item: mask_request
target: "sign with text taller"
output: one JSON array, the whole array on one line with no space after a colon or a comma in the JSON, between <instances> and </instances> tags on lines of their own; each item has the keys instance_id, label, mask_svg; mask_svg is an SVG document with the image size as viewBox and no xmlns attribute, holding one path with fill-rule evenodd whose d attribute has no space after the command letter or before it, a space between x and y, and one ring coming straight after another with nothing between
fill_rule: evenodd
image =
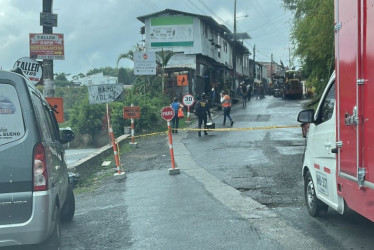
<instances>
[{"instance_id":1,"label":"sign with text taller","mask_svg":"<svg viewBox=\"0 0 374 250\"><path fill-rule=\"evenodd\" d=\"M60 60L64 60L64 34L29 34L30 42L30 57L34 59L39 59Z\"/></svg>"}]
</instances>

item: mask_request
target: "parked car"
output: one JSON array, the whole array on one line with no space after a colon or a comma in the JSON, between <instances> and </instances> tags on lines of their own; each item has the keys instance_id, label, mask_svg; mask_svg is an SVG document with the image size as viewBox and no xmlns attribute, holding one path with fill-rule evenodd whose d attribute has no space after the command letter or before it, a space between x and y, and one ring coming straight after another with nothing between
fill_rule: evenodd
<instances>
[{"instance_id":1,"label":"parked car","mask_svg":"<svg viewBox=\"0 0 374 250\"><path fill-rule=\"evenodd\" d=\"M73 219L75 208L75 201L72 187L69 183L63 144L74 140L74 133L70 130L60 130L53 111L47 101L32 83L19 73L0 71L0 92L3 112L0 113L0 247L5 246L39 244L38 248L55 249L60 248L60 220L69 221Z\"/></svg>"}]
</instances>

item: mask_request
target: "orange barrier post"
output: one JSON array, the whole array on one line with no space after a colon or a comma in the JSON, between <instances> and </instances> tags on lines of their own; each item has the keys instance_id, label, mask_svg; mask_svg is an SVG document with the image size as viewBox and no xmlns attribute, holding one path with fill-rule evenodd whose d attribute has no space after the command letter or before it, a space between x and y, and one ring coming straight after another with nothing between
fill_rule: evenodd
<instances>
[{"instance_id":1,"label":"orange barrier post","mask_svg":"<svg viewBox=\"0 0 374 250\"><path fill-rule=\"evenodd\" d=\"M169 144L171 160L172 168L169 169L169 174L172 175L176 174L180 174L180 172L179 168L175 168L175 164L174 155L173 146L172 137L170 121L167 121L168 129Z\"/></svg>"},{"instance_id":2,"label":"orange barrier post","mask_svg":"<svg viewBox=\"0 0 374 250\"><path fill-rule=\"evenodd\" d=\"M117 148L114 135L112 127L109 127L109 132L111 137L112 145L114 153L115 159L116 164L117 174L114 175L122 175L126 173L124 171L122 174L120 167L119 159L118 154Z\"/></svg>"}]
</instances>

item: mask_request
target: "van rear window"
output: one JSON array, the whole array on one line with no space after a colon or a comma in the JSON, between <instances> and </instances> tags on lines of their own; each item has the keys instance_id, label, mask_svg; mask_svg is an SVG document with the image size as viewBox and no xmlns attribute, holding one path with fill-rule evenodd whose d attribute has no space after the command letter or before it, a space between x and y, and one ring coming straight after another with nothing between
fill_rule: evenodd
<instances>
[{"instance_id":1,"label":"van rear window","mask_svg":"<svg viewBox=\"0 0 374 250\"><path fill-rule=\"evenodd\" d=\"M0 83L0 145L1 145L15 141L23 137L25 133L25 131L21 109L19 99L15 87L9 84Z\"/></svg>"}]
</instances>

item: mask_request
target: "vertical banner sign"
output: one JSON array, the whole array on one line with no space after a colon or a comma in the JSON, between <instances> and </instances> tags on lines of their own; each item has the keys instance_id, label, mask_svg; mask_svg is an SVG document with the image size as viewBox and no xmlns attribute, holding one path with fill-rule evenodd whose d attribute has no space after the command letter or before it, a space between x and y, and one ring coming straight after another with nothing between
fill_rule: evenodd
<instances>
[{"instance_id":1,"label":"vertical banner sign","mask_svg":"<svg viewBox=\"0 0 374 250\"><path fill-rule=\"evenodd\" d=\"M92 104L108 103L112 102L117 101L120 99L121 95L124 91L123 84L103 84L101 85L92 85L88 86L89 96L89 103Z\"/></svg>"},{"instance_id":2,"label":"vertical banner sign","mask_svg":"<svg viewBox=\"0 0 374 250\"><path fill-rule=\"evenodd\" d=\"M136 51L133 56L134 62L134 75L156 75L156 56L155 52L144 52Z\"/></svg>"}]
</instances>

